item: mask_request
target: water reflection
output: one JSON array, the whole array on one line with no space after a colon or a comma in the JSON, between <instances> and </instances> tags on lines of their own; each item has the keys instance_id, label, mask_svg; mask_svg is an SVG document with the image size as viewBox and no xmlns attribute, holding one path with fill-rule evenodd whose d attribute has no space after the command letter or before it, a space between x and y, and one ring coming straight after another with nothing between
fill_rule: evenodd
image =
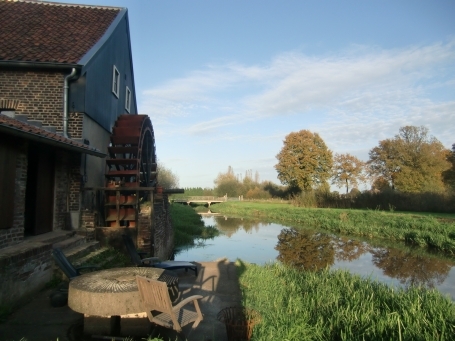
<instances>
[{"instance_id":1,"label":"water reflection","mask_svg":"<svg viewBox=\"0 0 455 341\"><path fill-rule=\"evenodd\" d=\"M370 241L363 241L312 229L287 227L279 224L262 222L258 219L227 218L223 216L203 216L206 225L216 226L222 233L212 240L208 240L198 247L181 248L176 255L176 260L211 261L224 257L234 261L238 258L251 263L263 264L276 260L301 269L317 270L326 267L347 270L355 274L395 286L423 285L430 288L434 287L444 293L449 294L455 301L455 261L426 253L421 249L414 250L406 247L402 244L375 244Z\"/></svg>"},{"instance_id":2,"label":"water reflection","mask_svg":"<svg viewBox=\"0 0 455 341\"><path fill-rule=\"evenodd\" d=\"M398 279L401 284L406 286L415 285L420 285L432 288L444 282L452 268L452 264L448 261L435 258L430 258L397 249L375 249L371 251L373 256L372 261L377 267L383 270L384 274L390 277Z\"/></svg>"},{"instance_id":3,"label":"water reflection","mask_svg":"<svg viewBox=\"0 0 455 341\"><path fill-rule=\"evenodd\" d=\"M222 216L214 216L214 219L219 230L225 234L229 237L231 236L239 230L242 230L248 233L250 233L254 231L257 232L259 231L261 225L265 224L251 219L245 220L242 218L229 218Z\"/></svg>"},{"instance_id":4,"label":"water reflection","mask_svg":"<svg viewBox=\"0 0 455 341\"><path fill-rule=\"evenodd\" d=\"M382 248L373 247L364 242L343 237L336 236L313 230L299 230L292 228L286 228L281 230L276 248L279 253L277 259L283 263L298 268L315 271L332 265L337 261L346 261L351 262L357 259L362 255L368 253L372 254L372 262L377 268L381 269L384 275L398 280L403 286L418 285L432 288L443 283L446 279L454 263L447 260L425 256L420 254L398 249Z\"/></svg>"},{"instance_id":5,"label":"water reflection","mask_svg":"<svg viewBox=\"0 0 455 341\"><path fill-rule=\"evenodd\" d=\"M283 263L298 268L312 270L317 270L334 264L335 249L331 242L331 238L327 235L309 230L300 232L295 229L282 229L278 237L278 243L275 248L279 253L277 259Z\"/></svg>"}]
</instances>

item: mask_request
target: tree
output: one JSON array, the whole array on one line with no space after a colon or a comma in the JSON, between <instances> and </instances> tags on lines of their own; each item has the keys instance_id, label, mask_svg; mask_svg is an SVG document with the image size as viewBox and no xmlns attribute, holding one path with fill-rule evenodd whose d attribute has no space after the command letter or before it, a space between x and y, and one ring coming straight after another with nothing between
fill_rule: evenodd
<instances>
[{"instance_id":1,"label":"tree","mask_svg":"<svg viewBox=\"0 0 455 341\"><path fill-rule=\"evenodd\" d=\"M382 176L378 177L373 180L372 187L371 189L376 192L383 192L391 189L389 182L388 180L383 177Z\"/></svg>"},{"instance_id":2,"label":"tree","mask_svg":"<svg viewBox=\"0 0 455 341\"><path fill-rule=\"evenodd\" d=\"M284 141L284 145L280 152L276 157L279 163L274 166L278 173L278 178L282 184L305 191L309 191L322 185L330 178L332 165L332 153L327 147L321 137L316 132L314 134L307 130L302 130L298 132L293 132L286 136Z\"/></svg>"},{"instance_id":3,"label":"tree","mask_svg":"<svg viewBox=\"0 0 455 341\"><path fill-rule=\"evenodd\" d=\"M449 191L454 192L455 190L455 144L452 145L452 150L448 155L447 160L451 165L451 167L445 171L443 173L444 182L446 186Z\"/></svg>"},{"instance_id":4,"label":"tree","mask_svg":"<svg viewBox=\"0 0 455 341\"><path fill-rule=\"evenodd\" d=\"M369 153L370 160L368 162L369 169L368 169L370 176L375 179L379 177L389 182L392 189L395 189L395 179L397 174L400 170L400 164L401 164L398 152L395 147L392 139L387 139L379 142L379 147L374 147Z\"/></svg>"},{"instance_id":5,"label":"tree","mask_svg":"<svg viewBox=\"0 0 455 341\"><path fill-rule=\"evenodd\" d=\"M215 191L218 196L222 196L226 195L229 197L236 197L242 194L242 185L237 178L234 173L233 167L229 166L227 173L219 173L217 177L214 181L215 185Z\"/></svg>"},{"instance_id":6,"label":"tree","mask_svg":"<svg viewBox=\"0 0 455 341\"><path fill-rule=\"evenodd\" d=\"M331 184L335 184L338 188L346 187L346 194L350 193L349 192L349 187L358 187L359 183L365 182L366 178L364 171L365 163L354 156L350 154L335 154L333 167L332 174L333 179Z\"/></svg>"},{"instance_id":7,"label":"tree","mask_svg":"<svg viewBox=\"0 0 455 341\"><path fill-rule=\"evenodd\" d=\"M397 189L404 192L439 192L444 190L444 185L442 175L444 171L450 168L450 164L447 160L449 153L437 139L428 135L428 129L424 127L406 126L399 129L399 134L392 139L380 141L379 146L372 149L369 154L371 159L368 162L370 174L375 178L382 177L390 182L392 189Z\"/></svg>"},{"instance_id":8,"label":"tree","mask_svg":"<svg viewBox=\"0 0 455 341\"><path fill-rule=\"evenodd\" d=\"M157 165L157 183L164 188L177 188L179 185L179 180L178 176L174 174L171 170L165 167L163 163L158 162Z\"/></svg>"}]
</instances>

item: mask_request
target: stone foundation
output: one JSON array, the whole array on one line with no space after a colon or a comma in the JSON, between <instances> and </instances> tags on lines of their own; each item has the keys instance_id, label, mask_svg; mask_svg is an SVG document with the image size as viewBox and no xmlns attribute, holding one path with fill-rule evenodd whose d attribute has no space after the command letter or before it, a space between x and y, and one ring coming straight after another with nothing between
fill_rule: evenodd
<instances>
[{"instance_id":1,"label":"stone foundation","mask_svg":"<svg viewBox=\"0 0 455 341\"><path fill-rule=\"evenodd\" d=\"M0 305L13 307L18 306L25 302L34 294L38 292L52 279L53 269L52 270L53 262L51 255L52 244L31 243L23 242L24 243L3 248L0 252L0 281L1 285L0 296Z\"/></svg>"}]
</instances>

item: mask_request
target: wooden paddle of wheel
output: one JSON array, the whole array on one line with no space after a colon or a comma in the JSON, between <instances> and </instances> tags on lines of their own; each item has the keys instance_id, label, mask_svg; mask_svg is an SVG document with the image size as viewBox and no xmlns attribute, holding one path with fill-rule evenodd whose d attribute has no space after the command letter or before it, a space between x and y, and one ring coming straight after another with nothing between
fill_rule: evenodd
<instances>
[{"instance_id":1,"label":"wooden paddle of wheel","mask_svg":"<svg viewBox=\"0 0 455 341\"><path fill-rule=\"evenodd\" d=\"M136 226L138 206L139 201L147 192L134 191L133 188L146 187L152 187L156 185L157 173L157 165L154 134L150 118L146 115L130 115L126 114L118 117L112 132L108 149L108 157L106 161L107 170L105 175L106 177L106 187L112 187L114 190L106 190L106 226L127 226L131 227Z\"/></svg>"}]
</instances>

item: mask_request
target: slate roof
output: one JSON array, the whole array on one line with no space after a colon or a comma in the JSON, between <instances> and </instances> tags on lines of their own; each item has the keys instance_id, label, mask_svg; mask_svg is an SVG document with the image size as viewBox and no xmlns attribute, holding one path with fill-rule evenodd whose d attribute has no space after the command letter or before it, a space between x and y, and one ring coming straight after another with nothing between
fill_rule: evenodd
<instances>
[{"instance_id":1,"label":"slate roof","mask_svg":"<svg viewBox=\"0 0 455 341\"><path fill-rule=\"evenodd\" d=\"M107 156L105 154L95 148L68 138L66 138L56 133L51 132L44 129L10 117L0 113L0 133L4 133L40 142L46 144L53 145L57 147L78 152L102 157Z\"/></svg>"},{"instance_id":2,"label":"slate roof","mask_svg":"<svg viewBox=\"0 0 455 341\"><path fill-rule=\"evenodd\" d=\"M55 3L39 1L17 1L0 0L0 16L1 20L0 29L0 60L7 61L35 62L76 64L104 34L122 9L118 7L108 7Z\"/></svg>"}]
</instances>

